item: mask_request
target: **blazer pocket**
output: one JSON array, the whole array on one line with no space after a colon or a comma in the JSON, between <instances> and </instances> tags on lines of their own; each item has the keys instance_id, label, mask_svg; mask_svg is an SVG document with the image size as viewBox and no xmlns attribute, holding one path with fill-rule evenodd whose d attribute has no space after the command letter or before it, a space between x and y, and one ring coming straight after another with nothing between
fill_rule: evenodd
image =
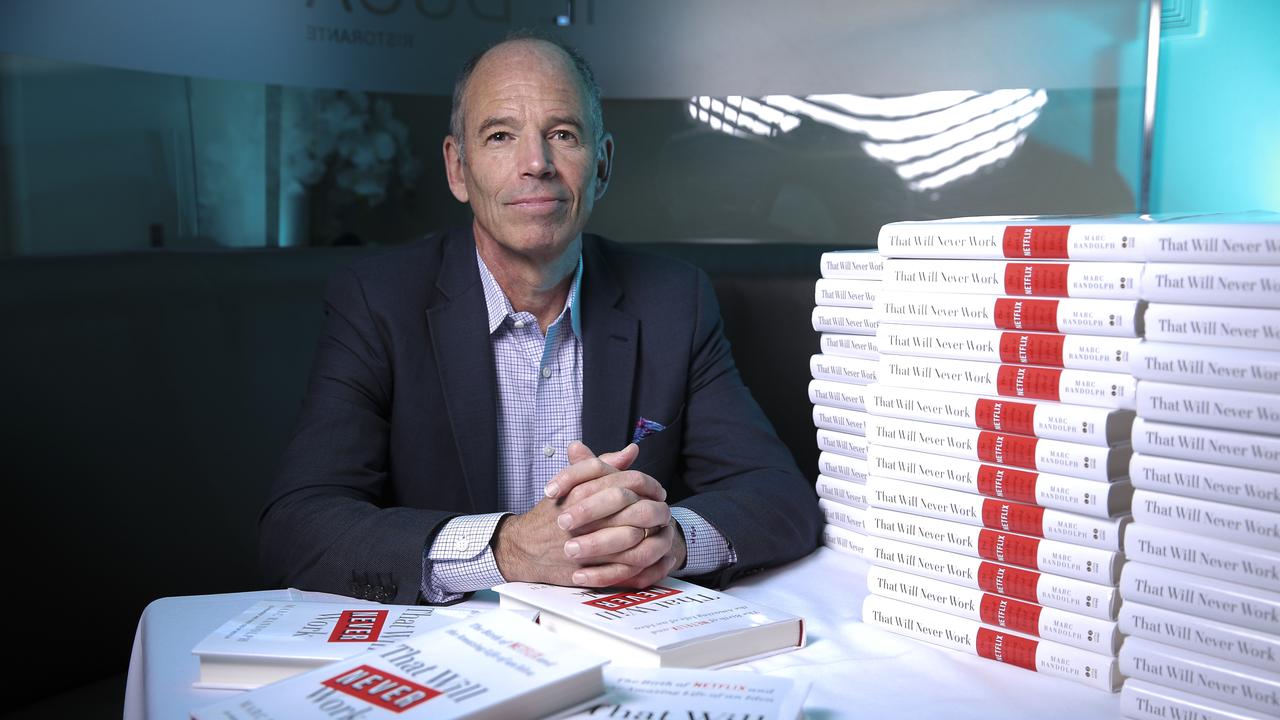
<instances>
[{"instance_id":1,"label":"blazer pocket","mask_svg":"<svg viewBox=\"0 0 1280 720\"><path fill-rule=\"evenodd\" d=\"M638 442L639 456L631 468L655 474L648 469L653 468L661 470L675 467L675 462L679 457L683 443L684 406L682 405L675 418L662 430L650 434Z\"/></svg>"}]
</instances>

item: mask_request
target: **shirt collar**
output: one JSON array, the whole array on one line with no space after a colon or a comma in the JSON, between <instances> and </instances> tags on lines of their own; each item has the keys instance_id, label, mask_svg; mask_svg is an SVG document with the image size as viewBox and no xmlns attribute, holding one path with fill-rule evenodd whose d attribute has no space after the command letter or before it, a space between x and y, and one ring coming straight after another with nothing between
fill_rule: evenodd
<instances>
[{"instance_id":1,"label":"shirt collar","mask_svg":"<svg viewBox=\"0 0 1280 720\"><path fill-rule=\"evenodd\" d=\"M488 321L488 328L490 336L496 331L507 317L515 314L514 308L487 266L477 250L476 255L477 263L484 291ZM580 253L564 308L553 324L559 323L567 311L570 318L573 333L581 342L581 326L579 292L583 271L583 260Z\"/></svg>"}]
</instances>

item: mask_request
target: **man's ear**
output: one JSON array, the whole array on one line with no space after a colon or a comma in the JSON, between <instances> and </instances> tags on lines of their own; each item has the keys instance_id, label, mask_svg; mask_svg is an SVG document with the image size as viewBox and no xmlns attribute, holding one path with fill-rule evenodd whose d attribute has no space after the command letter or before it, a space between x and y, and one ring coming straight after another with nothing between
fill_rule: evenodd
<instances>
[{"instance_id":1,"label":"man's ear","mask_svg":"<svg viewBox=\"0 0 1280 720\"><path fill-rule=\"evenodd\" d=\"M606 132L597 147L596 172L597 182L595 192L595 201L600 200L605 193L612 173L614 146L612 135Z\"/></svg>"},{"instance_id":2,"label":"man's ear","mask_svg":"<svg viewBox=\"0 0 1280 720\"><path fill-rule=\"evenodd\" d=\"M466 186L465 164L462 159L461 150L457 140L450 135L445 137L442 149L446 173L449 186L452 193L459 202L466 203L470 200Z\"/></svg>"}]
</instances>

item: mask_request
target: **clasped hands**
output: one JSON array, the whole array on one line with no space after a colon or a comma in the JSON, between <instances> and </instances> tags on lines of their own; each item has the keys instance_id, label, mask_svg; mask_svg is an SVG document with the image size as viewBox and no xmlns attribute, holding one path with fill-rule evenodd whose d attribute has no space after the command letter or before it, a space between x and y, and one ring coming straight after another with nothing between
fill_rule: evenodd
<instances>
[{"instance_id":1,"label":"clasped hands","mask_svg":"<svg viewBox=\"0 0 1280 720\"><path fill-rule=\"evenodd\" d=\"M544 498L525 514L504 517L491 543L500 572L508 580L591 587L648 587L685 564L685 540L665 501L667 492L652 476L629 469L640 451L634 443L617 452L596 455L581 442L573 442L567 449L570 464L548 482Z\"/></svg>"}]
</instances>

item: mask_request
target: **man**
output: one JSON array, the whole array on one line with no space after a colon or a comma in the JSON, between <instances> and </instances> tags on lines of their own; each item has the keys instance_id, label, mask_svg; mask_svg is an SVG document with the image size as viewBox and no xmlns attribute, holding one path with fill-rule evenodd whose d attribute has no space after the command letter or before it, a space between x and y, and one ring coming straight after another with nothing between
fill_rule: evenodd
<instances>
[{"instance_id":1,"label":"man","mask_svg":"<svg viewBox=\"0 0 1280 720\"><path fill-rule=\"evenodd\" d=\"M581 233L595 202L603 196L612 170L613 138L603 130L598 91L588 65L575 53L548 41L524 38L498 44L467 65L455 87L453 119L443 150L450 189L474 210L472 228L436 235L405 249L359 263L333 280L326 295L327 320L301 417L260 523L263 563L270 581L390 602L451 602L471 591L514 579L586 586L646 586L671 573L717 583L806 554L817 544L819 519L813 494L739 378L722 333L716 302L705 275L685 265L644 255Z\"/></svg>"}]
</instances>

